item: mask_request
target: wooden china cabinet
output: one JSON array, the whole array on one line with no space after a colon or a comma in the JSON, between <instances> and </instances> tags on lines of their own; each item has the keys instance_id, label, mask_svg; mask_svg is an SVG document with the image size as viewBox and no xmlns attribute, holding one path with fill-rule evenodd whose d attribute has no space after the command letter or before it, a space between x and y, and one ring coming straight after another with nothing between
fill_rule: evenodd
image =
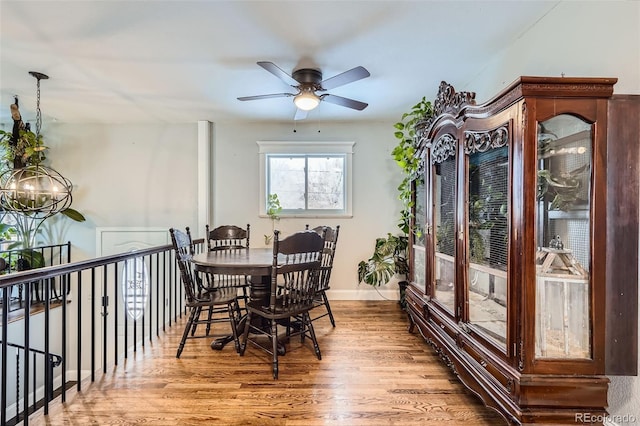
<instances>
[{"instance_id":1,"label":"wooden china cabinet","mask_svg":"<svg viewBox=\"0 0 640 426\"><path fill-rule=\"evenodd\" d=\"M416 328L465 385L512 424L590 422L606 415L609 374L636 375L638 354L638 124L640 96L612 96L616 78L563 78L521 77L489 102L476 106L474 92L459 92L443 81L434 104L435 115L417 125L422 176L414 182L415 198L409 257L411 267L410 282L406 295L412 331Z\"/></svg>"}]
</instances>

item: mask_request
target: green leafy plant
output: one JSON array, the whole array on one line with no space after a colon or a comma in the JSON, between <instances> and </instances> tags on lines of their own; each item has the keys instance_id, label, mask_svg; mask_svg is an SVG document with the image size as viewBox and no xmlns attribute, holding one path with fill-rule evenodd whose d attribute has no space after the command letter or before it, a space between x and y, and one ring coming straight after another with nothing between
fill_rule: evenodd
<instances>
[{"instance_id":1,"label":"green leafy plant","mask_svg":"<svg viewBox=\"0 0 640 426\"><path fill-rule=\"evenodd\" d=\"M581 198L580 194L583 188L583 178L579 175L588 170L589 166L586 164L569 172L555 175L548 170L543 169L538 171L538 200L550 200L549 210L559 210L566 211L570 210L577 204L586 204L586 200Z\"/></svg>"},{"instance_id":2,"label":"green leafy plant","mask_svg":"<svg viewBox=\"0 0 640 426\"><path fill-rule=\"evenodd\" d=\"M282 209L279 199L277 194L269 194L267 201L267 208L266 213L272 221L272 231L271 235L264 235L265 241L265 245L270 244L273 236L273 232L275 229L275 222L279 220Z\"/></svg>"},{"instance_id":3,"label":"green leafy plant","mask_svg":"<svg viewBox=\"0 0 640 426\"><path fill-rule=\"evenodd\" d=\"M406 235L393 235L389 232L386 238L377 238L375 244L374 251L370 258L359 262L358 267L358 283L365 283L374 287L378 287L388 283L395 274L407 274L409 270L406 254L408 243L408 239Z\"/></svg>"},{"instance_id":4,"label":"green leafy plant","mask_svg":"<svg viewBox=\"0 0 640 426\"><path fill-rule=\"evenodd\" d=\"M424 97L408 112L403 114L399 122L394 124L394 135L398 142L391 154L397 165L403 170L403 179L398 188L399 193L398 198L402 204L398 225L403 235L393 235L389 232L386 238L377 238L374 251L370 258L359 262L358 267L358 283L364 283L376 287L386 284L397 274L405 275L409 273L409 268L406 255L413 206L412 187L413 182L422 179L420 171L420 159L416 154L418 147L416 124L433 116L433 109L431 103ZM400 304L404 307L404 290L407 281L403 279L400 283Z\"/></svg>"},{"instance_id":5,"label":"green leafy plant","mask_svg":"<svg viewBox=\"0 0 640 426\"><path fill-rule=\"evenodd\" d=\"M0 145L3 149L4 153L4 158L7 163L13 165L13 168L19 168L40 163L46 159L45 150L48 149L44 144L42 135L38 135L30 130L22 129L19 132L19 136L16 141L12 144L13 133L0 130Z\"/></svg>"},{"instance_id":6,"label":"green leafy plant","mask_svg":"<svg viewBox=\"0 0 640 426\"><path fill-rule=\"evenodd\" d=\"M418 144L416 129L417 124L432 117L434 113L432 105L424 96L418 103L413 106L409 112L403 114L400 121L394 124L395 131L394 135L398 142L391 153L396 163L403 171L404 177L398 188L399 193L398 197L402 204L402 209L398 226L404 234L408 234L410 226L411 212L413 206L412 195L412 182L417 179L423 179L420 170L420 159L416 155Z\"/></svg>"},{"instance_id":7,"label":"green leafy plant","mask_svg":"<svg viewBox=\"0 0 640 426\"><path fill-rule=\"evenodd\" d=\"M2 223L0 223L0 242L10 240L15 236L16 232L15 228L12 226L8 224Z\"/></svg>"},{"instance_id":8,"label":"green leafy plant","mask_svg":"<svg viewBox=\"0 0 640 426\"><path fill-rule=\"evenodd\" d=\"M455 244L455 240L454 221L451 213L448 218L442 221L440 225L437 227L436 234L436 244L438 252L451 256L454 256Z\"/></svg>"},{"instance_id":9,"label":"green leafy plant","mask_svg":"<svg viewBox=\"0 0 640 426\"><path fill-rule=\"evenodd\" d=\"M489 242L486 236L493 232L497 232L497 235L505 233L506 229L507 215L507 202L506 195L502 192L495 189L493 185L489 184L483 179L481 179L479 193L471 193L469 196L469 233L470 255L471 260L477 262L481 262L485 260L486 246L485 244ZM469 165L470 183L479 170L477 166ZM483 231L487 231L486 235Z\"/></svg>"}]
</instances>

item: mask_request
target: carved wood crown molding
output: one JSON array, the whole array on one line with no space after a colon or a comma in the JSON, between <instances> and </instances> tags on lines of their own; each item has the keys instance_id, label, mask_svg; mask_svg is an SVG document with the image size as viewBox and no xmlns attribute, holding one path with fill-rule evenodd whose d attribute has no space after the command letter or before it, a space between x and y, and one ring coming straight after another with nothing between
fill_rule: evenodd
<instances>
[{"instance_id":1,"label":"carved wood crown molding","mask_svg":"<svg viewBox=\"0 0 640 426\"><path fill-rule=\"evenodd\" d=\"M439 87L439 91L435 101L434 102L434 116L438 116L446 112L456 116L465 106L475 104L475 92L456 92L454 87L444 81L442 81Z\"/></svg>"},{"instance_id":2,"label":"carved wood crown molding","mask_svg":"<svg viewBox=\"0 0 640 426\"><path fill-rule=\"evenodd\" d=\"M489 131L480 132L470 131L465 131L464 148L465 154L471 154L481 152L485 152L490 149L499 148L508 145L509 141L509 125L504 125L496 129Z\"/></svg>"},{"instance_id":3,"label":"carved wood crown molding","mask_svg":"<svg viewBox=\"0 0 640 426\"><path fill-rule=\"evenodd\" d=\"M441 81L437 95L433 105L433 115L423 121L416 123L416 132L417 140L421 141L425 139L429 130L434 122L442 114L447 113L456 117L467 106L475 105L475 92L457 92L453 86L444 81Z\"/></svg>"},{"instance_id":4,"label":"carved wood crown molding","mask_svg":"<svg viewBox=\"0 0 640 426\"><path fill-rule=\"evenodd\" d=\"M450 157L455 157L456 149L456 140L453 135L447 133L440 136L433 144L431 148L432 164L439 164L445 161Z\"/></svg>"}]
</instances>

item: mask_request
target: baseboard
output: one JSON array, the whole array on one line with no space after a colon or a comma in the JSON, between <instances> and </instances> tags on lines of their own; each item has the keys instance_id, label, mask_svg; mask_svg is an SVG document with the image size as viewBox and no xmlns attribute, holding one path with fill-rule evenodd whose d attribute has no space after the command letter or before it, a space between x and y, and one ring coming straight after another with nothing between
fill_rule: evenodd
<instances>
[{"instance_id":1,"label":"baseboard","mask_svg":"<svg viewBox=\"0 0 640 426\"><path fill-rule=\"evenodd\" d=\"M354 289L344 290L336 290L332 289L326 292L329 300L378 300L382 301L386 300L399 301L399 290L397 286L385 286L374 288L368 285L361 285Z\"/></svg>"}]
</instances>

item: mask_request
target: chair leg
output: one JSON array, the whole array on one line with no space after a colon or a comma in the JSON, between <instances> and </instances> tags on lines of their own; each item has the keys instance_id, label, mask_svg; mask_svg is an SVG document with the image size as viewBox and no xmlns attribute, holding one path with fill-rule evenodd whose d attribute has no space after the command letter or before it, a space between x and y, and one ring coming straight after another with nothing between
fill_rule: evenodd
<instances>
[{"instance_id":1,"label":"chair leg","mask_svg":"<svg viewBox=\"0 0 640 426\"><path fill-rule=\"evenodd\" d=\"M193 315L193 319L192 321L190 316L191 328L191 336L194 336L197 328L197 322L199 319L201 313L201 309L203 309L199 306L197 307L192 309L192 313L195 313L194 317Z\"/></svg>"},{"instance_id":2,"label":"chair leg","mask_svg":"<svg viewBox=\"0 0 640 426\"><path fill-rule=\"evenodd\" d=\"M236 298L233 302L229 303L228 308L229 319L233 337L235 349L238 354L240 351L240 344L237 331L237 321L238 303Z\"/></svg>"},{"instance_id":3,"label":"chair leg","mask_svg":"<svg viewBox=\"0 0 640 426\"><path fill-rule=\"evenodd\" d=\"M303 327L308 327L309 333L311 338L313 342L315 352L318 359L319 360L321 360L321 354L320 350L312 323L309 312L308 311L303 313Z\"/></svg>"},{"instance_id":4,"label":"chair leg","mask_svg":"<svg viewBox=\"0 0 640 426\"><path fill-rule=\"evenodd\" d=\"M242 286L242 296L239 296L239 299L241 299L243 303L242 308L239 303L238 305L238 314L241 316L246 313L247 309L247 303L249 299L247 288L245 285L243 288ZM245 310L244 311L244 312L241 311Z\"/></svg>"},{"instance_id":5,"label":"chair leg","mask_svg":"<svg viewBox=\"0 0 640 426\"><path fill-rule=\"evenodd\" d=\"M196 312L199 312L199 308L191 308L189 317L183 333L183 335L177 351L176 358L179 358L183 349L190 330L191 329L194 322Z\"/></svg>"},{"instance_id":6,"label":"chair leg","mask_svg":"<svg viewBox=\"0 0 640 426\"><path fill-rule=\"evenodd\" d=\"M208 317L206 327L206 335L208 336L210 333L212 320L213 314L213 310L214 310L213 306L210 306L208 312Z\"/></svg>"},{"instance_id":7,"label":"chair leg","mask_svg":"<svg viewBox=\"0 0 640 426\"><path fill-rule=\"evenodd\" d=\"M250 326L251 321L252 313L253 312L249 311L246 318L245 327L243 333L243 340L241 344L240 345L240 349L239 353L242 357L243 356L247 345Z\"/></svg>"},{"instance_id":8,"label":"chair leg","mask_svg":"<svg viewBox=\"0 0 640 426\"><path fill-rule=\"evenodd\" d=\"M330 321L333 327L335 327L335 322L330 306L328 298L325 292L323 290L321 293L324 303L325 306L330 319Z\"/></svg>"},{"instance_id":9,"label":"chair leg","mask_svg":"<svg viewBox=\"0 0 640 426\"><path fill-rule=\"evenodd\" d=\"M238 296L236 299L235 308L237 315L237 316L239 319L242 315L242 309L239 302L241 300L243 300L243 305L246 306L246 298L245 300L244 296Z\"/></svg>"},{"instance_id":10,"label":"chair leg","mask_svg":"<svg viewBox=\"0 0 640 426\"><path fill-rule=\"evenodd\" d=\"M277 324L276 320L272 319L271 322L271 334L272 342L273 364L273 378L278 380L278 349L277 328Z\"/></svg>"}]
</instances>

